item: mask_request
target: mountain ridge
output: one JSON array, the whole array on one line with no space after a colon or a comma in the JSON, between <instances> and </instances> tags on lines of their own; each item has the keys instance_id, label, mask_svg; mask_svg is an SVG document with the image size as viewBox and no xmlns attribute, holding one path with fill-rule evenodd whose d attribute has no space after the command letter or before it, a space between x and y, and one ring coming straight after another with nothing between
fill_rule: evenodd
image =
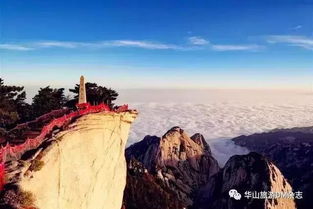
<instances>
[{"instance_id":1,"label":"mountain ridge","mask_svg":"<svg viewBox=\"0 0 313 209\"><path fill-rule=\"evenodd\" d=\"M132 145L126 149L125 153L128 164L133 160L138 161L141 165L143 170L152 177L155 183L172 192L176 193L176 198L182 202L186 208L199 209L213 209L217 208L234 209L250 208L257 209L278 209L283 205L290 209L294 209L295 205L293 200L285 202L281 200L245 201L242 200L237 202L229 197L228 190L237 188L239 192L243 192L244 188L257 191L264 190L271 192L292 192L292 189L288 182L280 171L271 161L257 153L250 153L246 155L236 155L230 158L223 168L219 167L217 162L212 155L210 148L202 135L198 133L190 137L184 130L177 126L175 126L165 133L162 137L146 135L143 140ZM136 197L130 198L129 191L125 189L124 196L128 198L124 199L125 209L133 209L128 204L141 201ZM146 207L155 208L155 200L145 201ZM127 182L126 188L133 188L132 182ZM144 196L144 191L140 191L141 196ZM239 175L243 177L234 181ZM246 182L254 182L251 186ZM155 190L158 194L163 192ZM136 209L143 209L140 206ZM260 179L260 175L265 177ZM164 202L169 201L164 198ZM243 207L245 203L248 207ZM260 168L256 170L252 169Z\"/></svg>"}]
</instances>

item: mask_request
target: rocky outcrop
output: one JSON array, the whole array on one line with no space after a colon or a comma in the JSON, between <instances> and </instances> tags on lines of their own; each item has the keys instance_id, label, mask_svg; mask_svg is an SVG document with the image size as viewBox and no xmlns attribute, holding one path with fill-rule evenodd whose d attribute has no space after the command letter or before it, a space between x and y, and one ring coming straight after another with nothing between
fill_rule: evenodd
<instances>
[{"instance_id":1,"label":"rocky outcrop","mask_svg":"<svg viewBox=\"0 0 313 209\"><path fill-rule=\"evenodd\" d=\"M209 177L215 174L220 170L217 161L212 156L209 148L202 135L199 134L189 137L185 131L178 127L174 127L161 137L151 136L146 136L142 141L135 144L126 149L126 155L127 159L134 158L143 164L145 168L165 186L176 193L178 199L182 201L187 206L192 205L193 201L193 196L200 187L208 182Z\"/></svg>"},{"instance_id":2,"label":"rocky outcrop","mask_svg":"<svg viewBox=\"0 0 313 209\"><path fill-rule=\"evenodd\" d=\"M211 178L207 185L199 191L199 195L193 208L202 209L214 209L218 208L223 209L296 209L294 199L282 198L273 199L267 195L274 194L275 196L275 192L287 194L292 191L292 188L276 166L264 157L256 153L249 153L248 155L234 156L230 158L223 169ZM230 198L230 191L234 189L242 195L235 198ZM260 193L258 194L253 192L255 191Z\"/></svg>"},{"instance_id":3,"label":"rocky outcrop","mask_svg":"<svg viewBox=\"0 0 313 209\"><path fill-rule=\"evenodd\" d=\"M313 127L302 127L304 128L281 129L274 130L267 133L262 133L237 137L232 140L238 145L243 146L252 151L260 153L273 161L289 181L295 191L299 191L303 193L303 199L296 199L297 208L302 209L310 208L313 204L313 200L310 196L313 191Z\"/></svg>"},{"instance_id":4,"label":"rocky outcrop","mask_svg":"<svg viewBox=\"0 0 313 209\"><path fill-rule=\"evenodd\" d=\"M236 155L230 158L222 169L219 168L217 163L211 154L210 148L201 134L196 134L191 137L188 136L185 131L178 127L174 127L161 137L153 136L147 136L141 141L133 145L126 149L126 156L129 166L127 184L124 196L125 209L164 208L169 208L163 205L171 204L171 208L180 208L179 202L186 208L199 209L214 209L218 208L225 209L296 209L295 202L292 196L294 191L284 176L276 166L269 160L265 157L257 153L252 152L247 155ZM237 196L230 197L230 190L234 195L235 189L238 193ZM155 194L158 199L153 199L151 194ZM146 185L154 185L153 189ZM140 175L134 175L140 171ZM285 197L276 197L282 195ZM163 206L157 207L158 204Z\"/></svg>"},{"instance_id":5,"label":"rocky outcrop","mask_svg":"<svg viewBox=\"0 0 313 209\"><path fill-rule=\"evenodd\" d=\"M212 155L211 150L209 146L205 140L202 134L198 133L194 134L192 137L191 135L191 139L199 145L204 148L204 149L208 154Z\"/></svg>"},{"instance_id":6,"label":"rocky outcrop","mask_svg":"<svg viewBox=\"0 0 313 209\"><path fill-rule=\"evenodd\" d=\"M42 209L120 209L122 205L123 192L126 182L126 163L124 155L124 151L129 131L130 125L135 118L137 113L132 111L118 113L108 112L104 112L89 114L81 117L71 124L64 130L55 131L52 137L45 140L37 149L29 151L23 155L21 159L14 161L7 162L6 169L6 175L7 183L2 194L2 207L9 208L9 204L15 208L20 207L22 203L20 199L14 203L14 197L25 196L24 201L33 201L31 206Z\"/></svg>"}]
</instances>

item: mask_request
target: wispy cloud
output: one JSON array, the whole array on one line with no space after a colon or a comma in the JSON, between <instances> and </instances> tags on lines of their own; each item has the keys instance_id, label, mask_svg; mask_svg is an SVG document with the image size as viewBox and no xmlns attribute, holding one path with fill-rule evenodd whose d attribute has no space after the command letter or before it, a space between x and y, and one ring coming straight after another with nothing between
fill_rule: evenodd
<instances>
[{"instance_id":1,"label":"wispy cloud","mask_svg":"<svg viewBox=\"0 0 313 209\"><path fill-rule=\"evenodd\" d=\"M130 47L148 49L160 49L158 50L167 49L172 49L176 50L183 49L183 47L177 45L146 41L134 40L112 40L108 41L88 42L81 42L59 41L43 41L30 44L36 48L51 48L55 47L62 48L97 48L116 47Z\"/></svg>"},{"instance_id":2,"label":"wispy cloud","mask_svg":"<svg viewBox=\"0 0 313 209\"><path fill-rule=\"evenodd\" d=\"M293 27L292 26L292 30L298 30L302 28L302 25L297 25Z\"/></svg>"},{"instance_id":3,"label":"wispy cloud","mask_svg":"<svg viewBox=\"0 0 313 209\"><path fill-rule=\"evenodd\" d=\"M19 45L11 44L1 44L0 49L13 50L26 50L46 48L65 48L69 49L82 48L96 49L112 47L127 47L147 49L156 50L190 50L195 48L188 46L182 46L173 44L169 44L156 42L136 40L107 40L109 41L87 42L83 42L61 41L42 41L27 43Z\"/></svg>"},{"instance_id":4,"label":"wispy cloud","mask_svg":"<svg viewBox=\"0 0 313 209\"><path fill-rule=\"evenodd\" d=\"M206 47L208 49L216 51L256 51L261 49L265 47L263 47L255 44L251 45L239 45L235 44L231 45L218 44L214 44L207 40L201 37L197 36L193 36L188 38L189 42L194 45Z\"/></svg>"},{"instance_id":5,"label":"wispy cloud","mask_svg":"<svg viewBox=\"0 0 313 209\"><path fill-rule=\"evenodd\" d=\"M209 41L205 39L198 36L191 36L193 37L189 37L188 39L191 44L196 45L206 45L210 43Z\"/></svg>"},{"instance_id":6,"label":"wispy cloud","mask_svg":"<svg viewBox=\"0 0 313 209\"><path fill-rule=\"evenodd\" d=\"M48 41L44 41L30 42L22 44L0 44L0 49L11 50L18 50L23 51L39 49L54 48L74 49L78 48L93 49L97 49L113 47L120 47L137 48L153 50L179 50L183 51L194 50L202 50L225 51L256 51L262 48L261 46L257 45L233 45L213 44L208 41L198 36L188 37L189 44L183 45L172 44L156 42L140 40L110 40L94 42L84 42L62 41L54 41L52 40Z\"/></svg>"},{"instance_id":7,"label":"wispy cloud","mask_svg":"<svg viewBox=\"0 0 313 209\"><path fill-rule=\"evenodd\" d=\"M21 45L13 44L0 44L0 49L11 50L22 51L26 51L34 49L32 48Z\"/></svg>"},{"instance_id":8,"label":"wispy cloud","mask_svg":"<svg viewBox=\"0 0 313 209\"><path fill-rule=\"evenodd\" d=\"M88 43L76 42L59 41L40 41L42 42L31 43L37 48L49 48L53 47L68 48L76 48L81 47L86 45Z\"/></svg>"},{"instance_id":9,"label":"wispy cloud","mask_svg":"<svg viewBox=\"0 0 313 209\"><path fill-rule=\"evenodd\" d=\"M313 50L313 39L303 36L284 35L283 35L273 35L267 37L267 42L272 43L285 43L289 45L295 46L303 48L310 50Z\"/></svg>"},{"instance_id":10,"label":"wispy cloud","mask_svg":"<svg viewBox=\"0 0 313 209\"><path fill-rule=\"evenodd\" d=\"M264 48L264 47L259 45L253 44L249 45L213 45L211 46L213 50L220 51L257 51Z\"/></svg>"},{"instance_id":11,"label":"wispy cloud","mask_svg":"<svg viewBox=\"0 0 313 209\"><path fill-rule=\"evenodd\" d=\"M129 47L133 47L149 49L182 49L182 47L176 45L170 44L159 43L153 42L142 41L124 40L114 40L116 41L103 42L101 43L107 46L112 46Z\"/></svg>"}]
</instances>

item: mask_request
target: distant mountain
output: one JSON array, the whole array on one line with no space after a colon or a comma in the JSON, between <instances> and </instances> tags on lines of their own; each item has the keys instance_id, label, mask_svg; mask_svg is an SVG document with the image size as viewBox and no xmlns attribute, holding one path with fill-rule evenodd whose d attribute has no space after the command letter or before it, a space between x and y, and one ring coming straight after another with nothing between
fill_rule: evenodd
<instances>
[{"instance_id":1,"label":"distant mountain","mask_svg":"<svg viewBox=\"0 0 313 209\"><path fill-rule=\"evenodd\" d=\"M202 188L199 192L193 207L195 209L295 209L295 203L293 199L287 199L280 198L276 199L268 198L269 194L273 194L276 192L281 192L287 194L292 191L292 188L276 166L263 156L257 153L252 152L247 155L236 155L230 158L222 169L216 175L212 176L206 186ZM230 198L229 192L234 189L240 194L239 199ZM254 193L255 191L259 193Z\"/></svg>"},{"instance_id":2,"label":"distant mountain","mask_svg":"<svg viewBox=\"0 0 313 209\"><path fill-rule=\"evenodd\" d=\"M201 134L195 134L190 138L185 131L178 127L173 127L161 137L153 136L147 136L141 141L133 145L126 149L126 157L128 165L128 174L126 188L124 192L124 209L144 209L148 208L157 209L179 209L183 208L202 209L277 209L281 208L290 209L295 209L295 204L292 199L286 200L263 199L263 200L247 199L243 197L245 191L290 192L292 188L276 166L270 161L261 155L256 153L241 156L237 155L232 157L226 164L224 168L220 169L217 162L213 157L209 146ZM242 200L231 199L228 193L230 189L235 189L242 194Z\"/></svg>"},{"instance_id":3,"label":"distant mountain","mask_svg":"<svg viewBox=\"0 0 313 209\"><path fill-rule=\"evenodd\" d=\"M313 127L303 127L305 128L278 129L265 133L255 134L248 136L240 136L232 139L236 144L247 148L251 151L254 151L262 154L272 160L282 172L292 186L294 190L303 192L303 198L296 201L298 209L303 209L312 208L313 200L310 196L313 192Z\"/></svg>"},{"instance_id":4,"label":"distant mountain","mask_svg":"<svg viewBox=\"0 0 313 209\"><path fill-rule=\"evenodd\" d=\"M178 127L174 127L161 137L151 136L147 136L141 141L133 145L126 149L126 158L128 161L133 158L142 163L149 173L157 179L162 186L174 192L179 200L182 201L185 206L190 206L193 202L193 197L199 188L207 183L209 179L209 177L217 173L220 169L216 160L212 157L210 149L208 145L201 134L196 134L191 137L189 137L185 131Z\"/></svg>"}]
</instances>

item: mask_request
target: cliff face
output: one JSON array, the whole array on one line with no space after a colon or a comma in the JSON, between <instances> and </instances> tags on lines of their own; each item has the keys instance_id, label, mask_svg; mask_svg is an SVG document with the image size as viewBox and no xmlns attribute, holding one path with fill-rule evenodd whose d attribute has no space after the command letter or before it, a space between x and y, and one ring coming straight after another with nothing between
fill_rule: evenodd
<instances>
[{"instance_id":1,"label":"cliff face","mask_svg":"<svg viewBox=\"0 0 313 209\"><path fill-rule=\"evenodd\" d=\"M298 128L274 130L267 133L263 133L237 137L232 140L236 143L235 144L246 147L252 151L260 153L273 161L289 181L295 191L299 191L303 192L303 199L296 199L297 207L300 209L310 208L313 204L313 200L310 196L313 191L313 140L313 127L304 127L302 128Z\"/></svg>"},{"instance_id":2,"label":"cliff face","mask_svg":"<svg viewBox=\"0 0 313 209\"><path fill-rule=\"evenodd\" d=\"M230 158L222 169L219 168L216 160L212 157L209 145L205 141L201 134L196 134L190 137L180 127L174 127L161 137L153 136L147 136L141 141L133 145L126 149L126 157L128 161L128 176L126 189L124 193L124 205L126 209L165 208L170 204L170 208L176 209L181 208L181 202L184 208L201 209L292 209L296 208L293 197L286 197L286 195L292 195L294 191L288 181L277 167L269 160L265 157L257 153L252 152L247 155L236 155ZM234 189L242 195L240 199L230 198L229 191ZM281 194L285 197L276 197ZM156 207L162 205L164 207Z\"/></svg>"},{"instance_id":3,"label":"cliff face","mask_svg":"<svg viewBox=\"0 0 313 209\"><path fill-rule=\"evenodd\" d=\"M64 131L60 131L51 138L47 140L37 149L24 154L21 160L17 161L12 161L7 163L7 175L8 183L6 186L8 192L13 185L19 187L21 191L26 191L34 196L34 201L33 205L41 209L120 209L122 205L123 192L126 182L126 163L124 155L124 151L130 126L136 116L136 112L128 112L118 113L96 113L83 116L79 118Z\"/></svg>"},{"instance_id":4,"label":"cliff face","mask_svg":"<svg viewBox=\"0 0 313 209\"><path fill-rule=\"evenodd\" d=\"M147 209L145 208L154 209L180 209L184 208L184 204L177 198L176 193L158 181L157 177L149 173L143 164L132 158L128 163L127 174L127 183L124 192L124 197L123 199L124 207L128 209Z\"/></svg>"},{"instance_id":5,"label":"cliff face","mask_svg":"<svg viewBox=\"0 0 313 209\"><path fill-rule=\"evenodd\" d=\"M255 153L250 153L247 155L235 156L231 157L220 172L211 178L208 184L203 188L201 190L194 206L194 208L201 209L214 209L216 208L231 209L296 209L294 199L282 198L273 199L268 196L272 192L278 192L287 193L292 192L292 188L277 167L271 162L259 154ZM231 189L236 189L241 195L241 199L230 198L229 193ZM262 198L260 198L260 193L265 191ZM259 192L259 194L255 194L254 191Z\"/></svg>"},{"instance_id":6,"label":"cliff face","mask_svg":"<svg viewBox=\"0 0 313 209\"><path fill-rule=\"evenodd\" d=\"M142 163L148 170L153 175L165 186L176 193L178 199L182 201L187 206L192 205L194 193L199 189L199 187L207 183L209 177L218 172L219 168L217 161L211 156L210 149L201 135L197 134L191 137L188 136L185 131L178 127L173 127L161 138L154 136L146 136L142 141L135 144L126 149L126 155L127 159L134 158Z\"/></svg>"}]
</instances>

